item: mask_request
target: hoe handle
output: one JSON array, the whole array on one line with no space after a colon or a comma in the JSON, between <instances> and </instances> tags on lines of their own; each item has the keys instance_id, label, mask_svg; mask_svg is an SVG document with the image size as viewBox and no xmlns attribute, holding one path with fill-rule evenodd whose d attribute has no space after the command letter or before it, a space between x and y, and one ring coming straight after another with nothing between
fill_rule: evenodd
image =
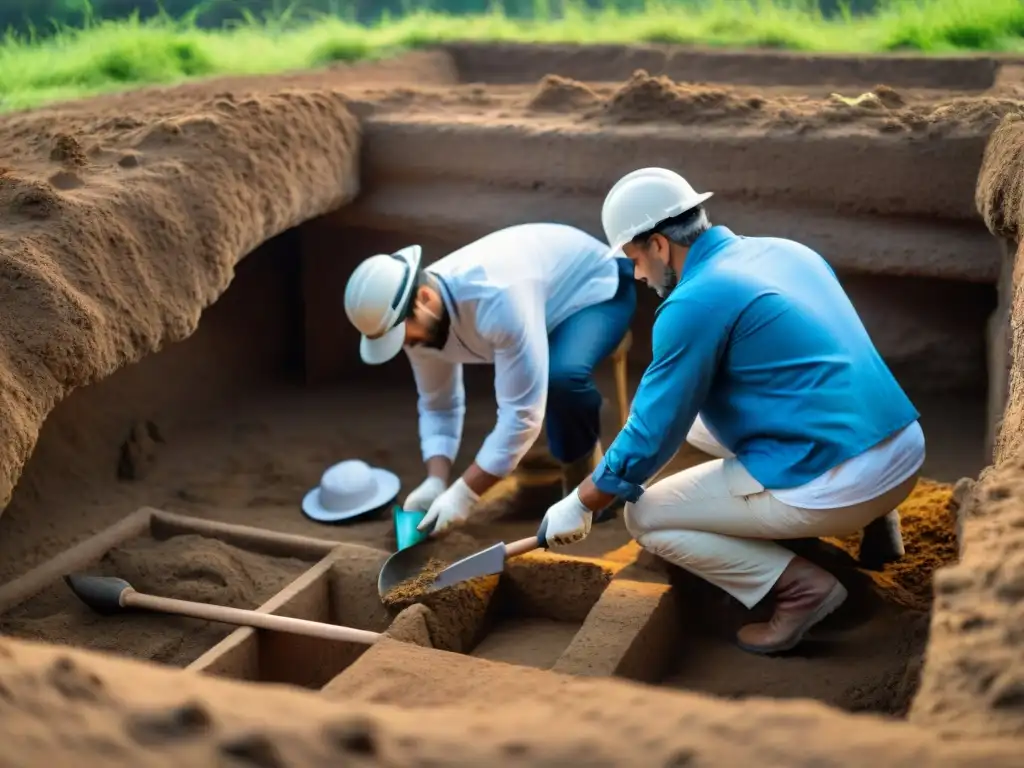
<instances>
[{"instance_id":1,"label":"hoe handle","mask_svg":"<svg viewBox=\"0 0 1024 768\"><path fill-rule=\"evenodd\" d=\"M314 637L330 640L372 644L380 637L379 633L347 627L229 607L181 600L139 593L130 588L121 593L120 602L122 606L193 617L195 618Z\"/></svg>"}]
</instances>

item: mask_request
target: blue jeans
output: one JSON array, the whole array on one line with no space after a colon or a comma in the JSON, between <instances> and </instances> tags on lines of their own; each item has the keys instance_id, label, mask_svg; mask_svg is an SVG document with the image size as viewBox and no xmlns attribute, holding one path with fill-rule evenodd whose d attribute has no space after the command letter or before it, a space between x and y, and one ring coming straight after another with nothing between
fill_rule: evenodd
<instances>
[{"instance_id":1,"label":"blue jeans","mask_svg":"<svg viewBox=\"0 0 1024 768\"><path fill-rule=\"evenodd\" d=\"M594 382L593 373L596 366L613 352L628 329L636 304L636 293L632 263L627 259L619 257L619 284L615 295L605 302L587 307L566 319L549 336L549 377L545 424L550 452L560 462L569 463L581 458L594 448L600 436L600 413L602 397Z\"/></svg>"}]
</instances>

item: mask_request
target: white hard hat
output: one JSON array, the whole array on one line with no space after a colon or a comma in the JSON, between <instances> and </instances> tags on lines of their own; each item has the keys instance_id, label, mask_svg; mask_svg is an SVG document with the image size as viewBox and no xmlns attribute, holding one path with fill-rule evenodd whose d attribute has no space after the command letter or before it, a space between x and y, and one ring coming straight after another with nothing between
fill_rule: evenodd
<instances>
[{"instance_id":1,"label":"white hard hat","mask_svg":"<svg viewBox=\"0 0 1024 768\"><path fill-rule=\"evenodd\" d=\"M357 267L347 282L344 298L345 311L352 324L361 332L360 353L363 361L372 365L385 363L399 353L405 341L405 311L416 281L422 254L420 245L411 245L392 254L379 254L368 258Z\"/></svg>"},{"instance_id":2,"label":"white hard hat","mask_svg":"<svg viewBox=\"0 0 1024 768\"><path fill-rule=\"evenodd\" d=\"M679 174L664 168L649 167L636 170L622 177L607 194L602 207L602 222L606 238L613 252L617 252L636 235L649 230L664 220L678 215L697 206L712 196L711 192L699 193Z\"/></svg>"}]
</instances>

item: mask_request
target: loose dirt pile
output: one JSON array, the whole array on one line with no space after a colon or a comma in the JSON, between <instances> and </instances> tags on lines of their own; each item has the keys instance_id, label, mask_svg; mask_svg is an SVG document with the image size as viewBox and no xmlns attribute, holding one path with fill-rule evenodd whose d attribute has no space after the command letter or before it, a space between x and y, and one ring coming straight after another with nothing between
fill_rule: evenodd
<instances>
[{"instance_id":1,"label":"loose dirt pile","mask_svg":"<svg viewBox=\"0 0 1024 768\"><path fill-rule=\"evenodd\" d=\"M123 578L141 593L247 609L256 608L310 566L306 562L289 558L271 558L249 552L213 539L195 535L184 535L161 541L145 538L113 549L88 573ZM175 666L186 666L235 629L231 625L147 612L110 616L100 616L84 605L64 583L56 584L0 617L0 630L4 635L111 652Z\"/></svg>"},{"instance_id":2,"label":"loose dirt pile","mask_svg":"<svg viewBox=\"0 0 1024 768\"><path fill-rule=\"evenodd\" d=\"M925 611L933 599L932 576L939 568L956 563L958 556L956 529L957 506L954 500L954 485L921 479L910 496L899 508L906 555L898 561L887 565L881 573L872 575L879 587L884 590L891 601ZM826 540L837 545L852 557L856 557L859 550L859 533L846 538Z\"/></svg>"},{"instance_id":3,"label":"loose dirt pile","mask_svg":"<svg viewBox=\"0 0 1024 768\"><path fill-rule=\"evenodd\" d=\"M600 97L593 89L582 83L566 78L555 75L549 75L541 80L535 92L526 105L528 110L536 112L572 112L589 108L600 102Z\"/></svg>"},{"instance_id":4,"label":"loose dirt pile","mask_svg":"<svg viewBox=\"0 0 1024 768\"><path fill-rule=\"evenodd\" d=\"M430 558L419 573L403 581L387 592L383 598L384 604L390 608L399 610L419 601L425 596L437 577L450 564L437 558Z\"/></svg>"},{"instance_id":5,"label":"loose dirt pile","mask_svg":"<svg viewBox=\"0 0 1024 768\"><path fill-rule=\"evenodd\" d=\"M586 83L556 75L546 75L534 87L510 85L485 89L478 85L426 86L391 89L368 88L353 94L353 105L361 116L420 116L432 120L445 115L493 119L502 122L526 118L603 126L650 124L738 128L782 134L799 134L827 132L905 134L909 137L946 137L989 134L1005 116L1023 112L1020 97L1002 93L972 96L936 91L902 91L881 83L869 89L778 88L680 82L639 69L622 84Z\"/></svg>"},{"instance_id":6,"label":"loose dirt pile","mask_svg":"<svg viewBox=\"0 0 1024 768\"><path fill-rule=\"evenodd\" d=\"M650 75L641 69L625 84L611 94L600 111L587 115L592 119L613 123L669 122L686 125L701 124L754 124L767 128L792 128L802 133L824 129L837 125L854 124L886 133L910 132L936 136L959 131L973 132L991 130L1005 115L1021 111L1021 102L1015 99L999 98L957 98L925 104L915 104L890 87L881 85L862 93L833 93L824 99L797 96L768 98L762 95L749 95L728 87L673 82L667 77Z\"/></svg>"}]
</instances>

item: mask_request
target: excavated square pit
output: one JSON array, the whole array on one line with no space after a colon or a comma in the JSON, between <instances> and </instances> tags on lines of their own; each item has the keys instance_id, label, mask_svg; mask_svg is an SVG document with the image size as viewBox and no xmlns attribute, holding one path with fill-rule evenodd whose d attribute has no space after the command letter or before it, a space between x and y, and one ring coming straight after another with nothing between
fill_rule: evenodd
<instances>
[{"instance_id":1,"label":"excavated square pit","mask_svg":"<svg viewBox=\"0 0 1024 768\"><path fill-rule=\"evenodd\" d=\"M107 616L98 614L81 602L61 578L66 574L78 573L122 577L137 590L149 594L254 610L333 550L334 542L197 519L145 507L0 588L0 631L5 635L109 652L184 668L232 632L230 625L146 611Z\"/></svg>"},{"instance_id":2,"label":"excavated square pit","mask_svg":"<svg viewBox=\"0 0 1024 768\"><path fill-rule=\"evenodd\" d=\"M413 594L398 600L389 600L390 608L404 618L405 629L392 628L392 635L434 648L498 662L541 669L553 669L561 664L595 606L621 566L591 558L574 557L537 551L508 560L502 573L476 579L435 592ZM454 549L467 548L455 538ZM413 615L423 629L415 630Z\"/></svg>"},{"instance_id":3,"label":"excavated square pit","mask_svg":"<svg viewBox=\"0 0 1024 768\"><path fill-rule=\"evenodd\" d=\"M377 588L377 576L389 553L354 544L336 544L329 554L259 608L262 612L378 632L386 631L392 619L381 603ZM366 651L369 646L363 643L329 640L270 630L240 627L189 666L189 670L252 682L281 683L317 689L348 667Z\"/></svg>"},{"instance_id":4,"label":"excavated square pit","mask_svg":"<svg viewBox=\"0 0 1024 768\"><path fill-rule=\"evenodd\" d=\"M661 569L625 559L612 560L533 553L510 560L503 574L425 596L402 610L387 633L390 642L379 642L322 689L325 696L342 700L364 699L415 708L456 704L489 690L520 683L528 687L532 676L543 670L577 676L626 678L647 683L657 678L664 660L672 653L680 638L673 620L676 597Z\"/></svg>"}]
</instances>

